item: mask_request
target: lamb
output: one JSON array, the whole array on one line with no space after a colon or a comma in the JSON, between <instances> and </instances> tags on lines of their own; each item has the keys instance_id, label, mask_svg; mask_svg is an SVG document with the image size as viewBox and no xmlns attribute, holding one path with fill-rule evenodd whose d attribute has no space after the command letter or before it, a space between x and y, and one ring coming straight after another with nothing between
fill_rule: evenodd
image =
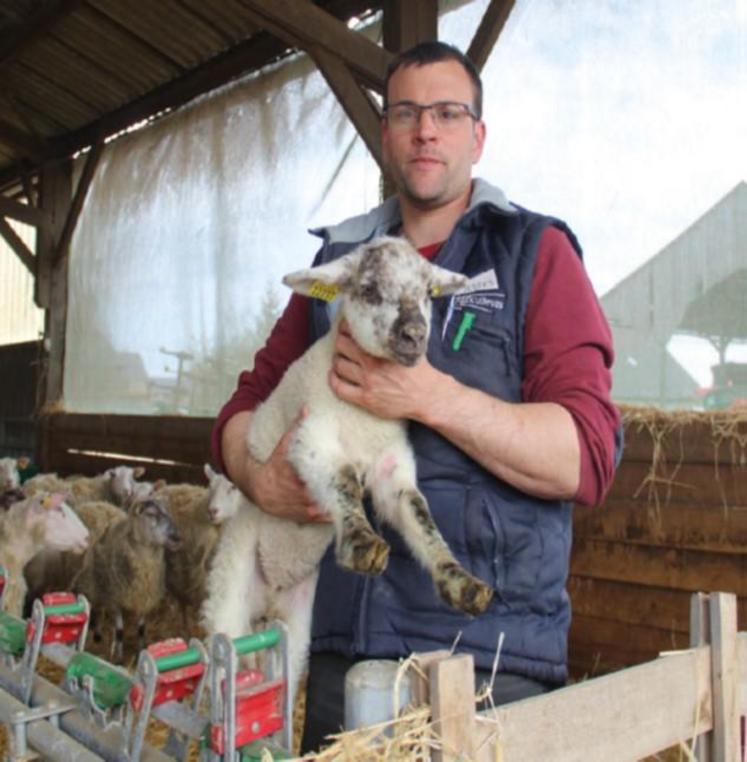
<instances>
[{"instance_id":1,"label":"lamb","mask_svg":"<svg viewBox=\"0 0 747 762\"><path fill-rule=\"evenodd\" d=\"M5 457L0 459L0 491L4 491L16 489L20 486L20 476L19 471L28 467L29 463L29 458L25 457L17 458Z\"/></svg>"},{"instance_id":2,"label":"lamb","mask_svg":"<svg viewBox=\"0 0 747 762\"><path fill-rule=\"evenodd\" d=\"M80 554L86 550L89 537L88 530L72 509L67 505L63 494L54 493L37 495L15 503L0 518L0 562L6 569L9 579L5 602L5 609L16 616L22 616L26 589L26 584L23 570L26 563L44 548L50 548L62 551L67 550Z\"/></svg>"},{"instance_id":3,"label":"lamb","mask_svg":"<svg viewBox=\"0 0 747 762\"><path fill-rule=\"evenodd\" d=\"M287 455L317 504L332 518L331 524L297 524L267 514L247 501L237 515L225 525L208 580L208 597L203 608L203 623L208 633L223 632L235 637L267 618L278 617L290 627L290 686L293 691L305 665L310 634L310 622L319 561L334 536L337 563L343 568L372 575L382 573L388 560L388 546L371 528L363 509L364 492L370 494L376 514L400 532L414 555L433 577L437 591L446 603L472 614L484 612L493 596L492 588L463 569L445 543L416 484L415 462L403 421L377 419L365 410L339 400L329 388L327 378L340 321L344 318L354 339L368 352L412 367L426 350L430 323L430 296L452 294L466 284L466 277L429 264L405 241L384 236L333 262L286 276L284 282L298 292L312 296L340 294L340 306L330 331L293 363L271 396L255 410L247 447L254 459L266 461L303 406L309 411L295 430Z\"/></svg>"},{"instance_id":4,"label":"lamb","mask_svg":"<svg viewBox=\"0 0 747 762\"><path fill-rule=\"evenodd\" d=\"M73 581L73 589L87 596L97 616L97 623L94 629L94 636L100 639L99 614L105 610L114 615L115 637L112 645L113 659L121 663L123 655L123 612L137 617L140 648L145 646L145 618L156 608L163 598L165 590L164 547L174 549L181 540L163 499L152 496L132 505L123 518L108 524L100 538L87 552L82 568Z\"/></svg>"},{"instance_id":5,"label":"lamb","mask_svg":"<svg viewBox=\"0 0 747 762\"><path fill-rule=\"evenodd\" d=\"M186 629L191 629L189 613L201 606L206 594L206 577L220 533L220 525L227 517L236 513L242 497L240 492L230 481L206 464L203 470L209 482L208 488L190 484L168 485L156 490L156 495L167 499L169 509L183 541L179 549L166 551L166 586L168 591L180 604Z\"/></svg>"}]
</instances>

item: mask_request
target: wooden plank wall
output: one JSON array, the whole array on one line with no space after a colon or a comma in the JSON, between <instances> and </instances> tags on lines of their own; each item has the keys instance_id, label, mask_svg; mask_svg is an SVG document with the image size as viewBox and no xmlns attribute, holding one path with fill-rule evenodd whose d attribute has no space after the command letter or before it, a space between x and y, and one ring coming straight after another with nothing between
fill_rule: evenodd
<instances>
[{"instance_id":1,"label":"wooden plank wall","mask_svg":"<svg viewBox=\"0 0 747 762\"><path fill-rule=\"evenodd\" d=\"M739 629L747 629L747 413L667 414L631 409L624 411L626 445L623 459L606 504L598 508L574 508L574 540L569 588L574 610L569 649L571 667L574 677L591 676L650 660L663 651L689 647L689 596L696 591L733 592L738 596Z\"/></svg>"},{"instance_id":2,"label":"wooden plank wall","mask_svg":"<svg viewBox=\"0 0 747 762\"><path fill-rule=\"evenodd\" d=\"M9 456L16 457L33 455L37 445L37 422L35 411L38 405L37 394L42 352L39 340L0 346L0 457Z\"/></svg>"},{"instance_id":3,"label":"wooden plank wall","mask_svg":"<svg viewBox=\"0 0 747 762\"><path fill-rule=\"evenodd\" d=\"M93 475L117 464L145 465L147 479L164 478L171 482L204 483L203 464L210 461L210 433L214 419L172 416L168 417L60 413L44 416L42 426L43 432L39 458L43 471L56 471L64 475L75 474Z\"/></svg>"},{"instance_id":4,"label":"wooden plank wall","mask_svg":"<svg viewBox=\"0 0 747 762\"><path fill-rule=\"evenodd\" d=\"M568 653L574 678L597 675L654 659L662 651L689 647L689 601L692 592L732 592L738 595L739 629L747 630L747 414L714 414L666 415L626 410L626 451L606 504L594 509L576 506L569 589L574 610ZM213 419L201 418L55 414L45 417L41 462L45 470L92 475L116 463L142 463L146 457L147 478L203 482L202 464L209 461L209 437Z\"/></svg>"}]
</instances>

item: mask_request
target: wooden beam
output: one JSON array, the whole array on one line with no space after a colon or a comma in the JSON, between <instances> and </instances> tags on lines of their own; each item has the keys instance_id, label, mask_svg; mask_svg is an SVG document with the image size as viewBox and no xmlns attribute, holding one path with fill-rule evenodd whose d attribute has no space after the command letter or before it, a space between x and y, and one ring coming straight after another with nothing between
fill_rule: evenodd
<instances>
[{"instance_id":1,"label":"wooden beam","mask_svg":"<svg viewBox=\"0 0 747 762\"><path fill-rule=\"evenodd\" d=\"M438 0L408 0L407 4L398 0L385 0L384 4L383 25L383 39L385 48L395 54L403 51L423 41L436 40L438 36Z\"/></svg>"},{"instance_id":2,"label":"wooden beam","mask_svg":"<svg viewBox=\"0 0 747 762\"><path fill-rule=\"evenodd\" d=\"M4 196L0 196L0 215L14 219L29 225L38 226L45 225L48 221L47 215L41 210L29 204L24 204Z\"/></svg>"},{"instance_id":3,"label":"wooden beam","mask_svg":"<svg viewBox=\"0 0 747 762\"><path fill-rule=\"evenodd\" d=\"M4 121L0 120L0 142L7 143L10 147L19 152L33 161L41 161L45 157L48 146L38 140L33 136Z\"/></svg>"},{"instance_id":4,"label":"wooden beam","mask_svg":"<svg viewBox=\"0 0 747 762\"><path fill-rule=\"evenodd\" d=\"M467 51L467 55L474 64L478 71L482 70L502 30L515 3L515 0L491 0L478 27Z\"/></svg>"},{"instance_id":5,"label":"wooden beam","mask_svg":"<svg viewBox=\"0 0 747 762\"><path fill-rule=\"evenodd\" d=\"M31 274L35 276L36 268L36 260L34 255L5 219L0 216L0 235L8 244Z\"/></svg>"},{"instance_id":6,"label":"wooden beam","mask_svg":"<svg viewBox=\"0 0 747 762\"><path fill-rule=\"evenodd\" d=\"M320 47L329 53L342 58L354 73L355 78L380 94L383 90L387 67L391 54L361 34L350 30L346 24L307 0L303 2L296 0L243 0L243 4L251 10L258 24L290 45L305 50L312 46Z\"/></svg>"},{"instance_id":7,"label":"wooden beam","mask_svg":"<svg viewBox=\"0 0 747 762\"><path fill-rule=\"evenodd\" d=\"M384 169L380 137L381 132L380 125L381 115L378 107L356 81L349 69L339 58L318 47L311 47L309 53L363 140L383 173Z\"/></svg>"},{"instance_id":8,"label":"wooden beam","mask_svg":"<svg viewBox=\"0 0 747 762\"><path fill-rule=\"evenodd\" d=\"M80 178L55 251L54 260L55 264L65 257L75 228L103 149L104 143L103 137L99 137L92 147L87 158Z\"/></svg>"},{"instance_id":9,"label":"wooden beam","mask_svg":"<svg viewBox=\"0 0 747 762\"><path fill-rule=\"evenodd\" d=\"M42 170L41 199L42 208L49 214L51 224L43 229L44 233L37 241L37 257L38 265L35 298L38 304L46 308L45 323L46 371L43 399L45 406L61 401L63 394L63 372L64 368L67 310L67 283L69 258L65 257L56 262L54 242L60 240L64 225L69 213L72 195L72 159L63 163L47 166Z\"/></svg>"}]
</instances>

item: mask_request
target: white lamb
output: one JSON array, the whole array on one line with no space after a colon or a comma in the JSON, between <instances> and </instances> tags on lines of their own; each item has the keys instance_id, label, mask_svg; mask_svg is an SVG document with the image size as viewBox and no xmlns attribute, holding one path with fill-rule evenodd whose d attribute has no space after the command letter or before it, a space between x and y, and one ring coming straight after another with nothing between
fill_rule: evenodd
<instances>
[{"instance_id":1,"label":"white lamb","mask_svg":"<svg viewBox=\"0 0 747 762\"><path fill-rule=\"evenodd\" d=\"M304 295L340 295L339 308L331 330L290 366L274 393L255 411L247 448L256 460L266 461L303 406L309 411L296 431L287 455L316 502L332 518L332 524L299 524L273 517L249 503L224 527L208 581L208 597L203 608L203 622L208 633L224 632L233 637L251 630L268 618L278 617L289 626L291 651L289 684L293 692L306 664L312 609L319 561L334 536L337 560L340 567L368 574L380 574L387 564L389 548L368 523L363 506L364 493L370 494L376 514L399 531L415 556L432 576L438 593L447 603L474 615L485 611L493 596L492 588L463 569L452 554L434 522L422 493L417 489L415 464L403 421L380 419L336 397L327 384L339 323L344 317L356 342L369 353L412 367L426 351L430 324L430 296L453 294L466 283L466 277L432 265L403 240L384 236L331 263L285 276L284 283Z\"/></svg>"}]
</instances>

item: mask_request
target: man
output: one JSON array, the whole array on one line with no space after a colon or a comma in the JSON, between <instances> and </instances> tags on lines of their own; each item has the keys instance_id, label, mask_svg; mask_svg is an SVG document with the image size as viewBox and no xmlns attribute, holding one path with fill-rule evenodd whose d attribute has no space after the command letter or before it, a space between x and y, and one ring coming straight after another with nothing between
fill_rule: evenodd
<instances>
[{"instance_id":1,"label":"man","mask_svg":"<svg viewBox=\"0 0 747 762\"><path fill-rule=\"evenodd\" d=\"M496 704L537 694L562 684L567 679L566 650L570 610L566 586L571 541L571 502L600 503L611 482L619 449L619 415L610 400L612 349L609 329L582 266L577 242L564 223L509 204L500 190L471 175L481 155L487 130L481 119L482 85L473 65L455 48L431 41L400 55L389 68L382 132L382 150L398 194L370 213L319 232L324 242L315 262L328 261L381 233L402 234L437 264L470 276L470 286L456 297L435 301L428 357L409 369L367 355L343 332L328 382L338 396L379 416L409 419L409 435L416 452L419 484L450 547L468 569L494 586L495 600L483 615L473 618L447 608L436 598L431 582L392 531L381 529L392 548L388 569L377 579L340 571L330 551L322 563L314 610L304 750L317 749L326 734L341 728L344 673L357 659L407 656L410 652L449 647L459 638L457 650L473 653L479 681L489 676L501 633L504 637L493 693ZM242 374L237 392L221 413L214 434L214 449L228 474L263 510L298 521L325 520L285 458L291 429L266 464L251 461L244 445L253 407L271 392L289 363L330 326L326 304L294 295L250 373Z\"/></svg>"}]
</instances>

